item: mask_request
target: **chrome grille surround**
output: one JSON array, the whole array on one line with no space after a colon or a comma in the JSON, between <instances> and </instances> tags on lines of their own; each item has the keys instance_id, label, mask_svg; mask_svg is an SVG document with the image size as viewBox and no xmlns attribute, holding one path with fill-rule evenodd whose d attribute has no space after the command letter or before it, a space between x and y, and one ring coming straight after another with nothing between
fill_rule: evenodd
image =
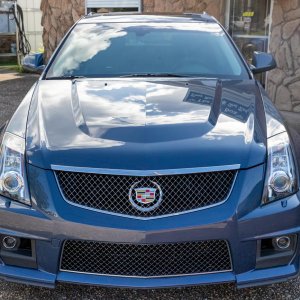
<instances>
[{"instance_id":1,"label":"chrome grille surround","mask_svg":"<svg viewBox=\"0 0 300 300\"><path fill-rule=\"evenodd\" d=\"M55 167L55 173L59 187L63 197L69 203L81 207L106 213L137 218L155 218L178 214L207 208L222 204L229 198L238 172L236 168L223 171L218 171L198 173L194 173L189 169L182 174L160 175L160 172L154 172L153 175L117 175L104 172L101 174L94 172L84 172L80 168L71 170L64 169L60 171L59 167ZM162 202L155 210L149 211L140 211L133 207L129 200L129 193L133 185L139 181L141 186L146 186L154 182L158 184L162 190L164 196Z\"/></svg>"},{"instance_id":2,"label":"chrome grille surround","mask_svg":"<svg viewBox=\"0 0 300 300\"><path fill-rule=\"evenodd\" d=\"M226 272L232 271L232 264L230 250L227 241L221 240L216 240L192 242L156 244L141 244L113 243L90 241L68 240L64 242L60 265L60 270L66 272L83 273L88 274L112 276L149 278L182 276Z\"/></svg>"}]
</instances>

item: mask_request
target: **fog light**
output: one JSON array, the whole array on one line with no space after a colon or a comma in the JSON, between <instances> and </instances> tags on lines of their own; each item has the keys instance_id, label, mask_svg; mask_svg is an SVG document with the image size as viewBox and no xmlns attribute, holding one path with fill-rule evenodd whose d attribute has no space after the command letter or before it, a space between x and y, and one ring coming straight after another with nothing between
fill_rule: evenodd
<instances>
[{"instance_id":1,"label":"fog light","mask_svg":"<svg viewBox=\"0 0 300 300\"><path fill-rule=\"evenodd\" d=\"M274 238L275 246L276 247L281 250L285 250L289 248L291 245L291 240L289 236L281 236L283 237L279 237L275 239Z\"/></svg>"},{"instance_id":2,"label":"fog light","mask_svg":"<svg viewBox=\"0 0 300 300\"><path fill-rule=\"evenodd\" d=\"M10 250L18 248L19 242L17 238L10 236L5 236L2 240L2 244L4 248Z\"/></svg>"},{"instance_id":3,"label":"fog light","mask_svg":"<svg viewBox=\"0 0 300 300\"><path fill-rule=\"evenodd\" d=\"M23 186L24 185L22 177L16 172L12 171L5 174L4 175L2 181L3 179L3 188L9 193L14 194L18 193Z\"/></svg>"},{"instance_id":4,"label":"fog light","mask_svg":"<svg viewBox=\"0 0 300 300\"><path fill-rule=\"evenodd\" d=\"M292 183L290 177L283 171L278 171L274 173L270 181L270 185L273 190L278 193L284 193L288 191L289 191L290 188Z\"/></svg>"}]
</instances>

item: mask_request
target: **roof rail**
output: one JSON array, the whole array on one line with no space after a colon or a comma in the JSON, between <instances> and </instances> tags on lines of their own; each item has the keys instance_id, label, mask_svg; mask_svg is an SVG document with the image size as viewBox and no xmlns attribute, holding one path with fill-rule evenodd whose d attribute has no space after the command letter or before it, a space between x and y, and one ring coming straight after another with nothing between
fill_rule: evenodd
<instances>
[{"instance_id":1,"label":"roof rail","mask_svg":"<svg viewBox=\"0 0 300 300\"><path fill-rule=\"evenodd\" d=\"M209 22L213 23L218 22L213 16L211 16L205 12L201 13L186 12L182 14L174 13L153 13L145 12L147 13L135 12L100 12L102 13L94 12L90 12L90 13L84 16L84 18L89 18L107 16L116 16L137 15L154 15L163 16L190 17L200 21Z\"/></svg>"},{"instance_id":2,"label":"roof rail","mask_svg":"<svg viewBox=\"0 0 300 300\"><path fill-rule=\"evenodd\" d=\"M203 13L197 13L189 12L185 12L183 15L192 17L203 20L207 22L216 22L216 19L212 16L208 14L204 11Z\"/></svg>"},{"instance_id":3,"label":"roof rail","mask_svg":"<svg viewBox=\"0 0 300 300\"><path fill-rule=\"evenodd\" d=\"M101 16L116 16L121 15L119 16L126 15L141 15L141 13L139 12L100 12L102 13L94 12L90 12L89 14L85 15L85 18Z\"/></svg>"}]
</instances>

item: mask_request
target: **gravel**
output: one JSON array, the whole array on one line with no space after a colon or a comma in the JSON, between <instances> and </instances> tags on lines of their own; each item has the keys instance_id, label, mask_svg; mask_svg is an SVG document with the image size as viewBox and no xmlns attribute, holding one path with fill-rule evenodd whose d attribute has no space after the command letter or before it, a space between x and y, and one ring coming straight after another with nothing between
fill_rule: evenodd
<instances>
[{"instance_id":1,"label":"gravel","mask_svg":"<svg viewBox=\"0 0 300 300\"><path fill-rule=\"evenodd\" d=\"M87 300L96 299L158 299L170 300L177 299L225 299L249 299L253 300L272 299L300 299L299 286L299 280L293 280L293 281L266 287L236 290L234 285L226 285L204 286L190 288L155 290L137 290L119 289L79 286L63 284L58 284L55 290L36 287L26 286L10 283L0 282L0 299L12 299L16 300L21 299L47 299L83 299Z\"/></svg>"},{"instance_id":2,"label":"gravel","mask_svg":"<svg viewBox=\"0 0 300 300\"><path fill-rule=\"evenodd\" d=\"M237 290L233 284L226 285L204 286L190 288L155 290L139 290L117 289L70 285L64 284L58 284L55 290L43 288L28 286L0 281L0 299L12 300L23 299L47 299L82 299L86 300L95 299L160 299L168 300L177 299L260 299L300 299L300 278L286 282L265 287ZM0 81L0 124L9 119L26 93L38 77L35 75L27 75L17 76L12 75L13 79Z\"/></svg>"},{"instance_id":3,"label":"gravel","mask_svg":"<svg viewBox=\"0 0 300 300\"><path fill-rule=\"evenodd\" d=\"M16 109L21 101L24 97L30 88L39 77L36 75L22 75L14 73L3 74L3 70L2 72L0 68L0 125L8 120ZM7 77L11 80L6 80Z\"/></svg>"}]
</instances>

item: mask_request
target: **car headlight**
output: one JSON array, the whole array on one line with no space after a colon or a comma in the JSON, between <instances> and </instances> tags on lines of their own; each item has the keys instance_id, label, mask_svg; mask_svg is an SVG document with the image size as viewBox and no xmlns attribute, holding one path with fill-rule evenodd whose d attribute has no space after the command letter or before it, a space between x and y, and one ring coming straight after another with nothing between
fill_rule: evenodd
<instances>
[{"instance_id":1,"label":"car headlight","mask_svg":"<svg viewBox=\"0 0 300 300\"><path fill-rule=\"evenodd\" d=\"M0 150L0 194L13 200L21 202L25 204L30 205L30 201L26 179L25 158L25 140L22 138L17 136L10 133L5 133Z\"/></svg>"},{"instance_id":2,"label":"car headlight","mask_svg":"<svg viewBox=\"0 0 300 300\"><path fill-rule=\"evenodd\" d=\"M282 199L283 198L295 193L298 191L298 183L296 173L296 169L295 165L292 151L288 134L285 132L278 135L272 137L268 139L268 165L266 175L266 180L264 198L264 203L266 203Z\"/></svg>"}]
</instances>

